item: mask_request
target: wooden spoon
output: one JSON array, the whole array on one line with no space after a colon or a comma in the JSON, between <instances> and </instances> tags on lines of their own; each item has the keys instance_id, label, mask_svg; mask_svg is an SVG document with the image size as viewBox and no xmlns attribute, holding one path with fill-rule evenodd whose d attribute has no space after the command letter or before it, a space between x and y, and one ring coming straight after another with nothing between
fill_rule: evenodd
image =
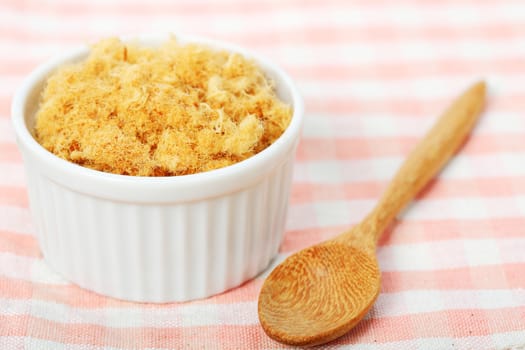
<instances>
[{"instance_id":1,"label":"wooden spoon","mask_svg":"<svg viewBox=\"0 0 525 350\"><path fill-rule=\"evenodd\" d=\"M277 341L291 345L310 346L322 344L339 337L346 333L360 321L374 304L380 289L380 272L375 255L377 240L396 215L400 212L443 166L460 146L474 125L484 105L485 93L485 82L478 82L461 95L445 112L426 136L412 152L399 170L376 207L361 223L331 240L319 244L303 250L289 257L274 269L263 284L258 303L259 320L267 335Z\"/></svg>"}]
</instances>

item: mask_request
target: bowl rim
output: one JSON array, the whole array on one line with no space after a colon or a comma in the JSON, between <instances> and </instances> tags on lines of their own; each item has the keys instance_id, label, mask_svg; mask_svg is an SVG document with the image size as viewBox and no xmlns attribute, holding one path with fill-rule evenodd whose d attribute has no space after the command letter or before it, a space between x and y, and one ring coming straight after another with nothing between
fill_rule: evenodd
<instances>
[{"instance_id":1,"label":"bowl rim","mask_svg":"<svg viewBox=\"0 0 525 350\"><path fill-rule=\"evenodd\" d=\"M154 33L120 37L125 42L135 41L140 44L156 46L173 37L182 43L193 43L205 45L213 49L224 50L237 53L254 60L266 73L278 78L276 84L287 90L293 110L292 118L289 125L280 137L272 144L262 151L240 162L221 168L209 171L186 175L163 177L132 176L109 173L84 167L61 158L48 151L37 142L32 135L26 122L26 107L34 90L60 65L83 58L89 51L89 45L80 46L56 55L33 70L25 79L14 95L11 111L11 118L18 144L23 156L26 168L31 167L31 171L40 171L46 174L50 179L75 191L116 200L147 202L184 201L216 196L240 190L260 181L265 175L287 160L285 156L294 151L302 129L304 109L303 101L297 88L288 74L263 56L254 53L234 44L199 36L167 33Z\"/></svg>"}]
</instances>

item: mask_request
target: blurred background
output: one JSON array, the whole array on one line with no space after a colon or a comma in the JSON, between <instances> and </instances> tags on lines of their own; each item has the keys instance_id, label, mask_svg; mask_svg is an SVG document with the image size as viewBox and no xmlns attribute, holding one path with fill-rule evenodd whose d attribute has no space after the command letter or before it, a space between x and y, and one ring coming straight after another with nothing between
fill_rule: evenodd
<instances>
[{"instance_id":1,"label":"blurred background","mask_svg":"<svg viewBox=\"0 0 525 350\"><path fill-rule=\"evenodd\" d=\"M151 0L146 2L135 0L128 1L4 0L0 2L0 38L2 86L2 112L6 112L12 90L29 71L47 58L72 46L95 42L103 37L152 32L188 33L207 36L240 44L267 56L283 66L295 78L303 93L310 112L362 114L368 112L397 112L425 116L426 111L436 111L435 107L425 108L450 95L449 86L460 87L475 78L486 77L494 80L494 88L507 90L508 95L500 102L507 104L510 98L521 93L510 88L525 70L525 6L523 1L473 0L447 1L387 0L357 1L312 0L266 1L212 0L180 1Z\"/></svg>"},{"instance_id":2,"label":"blurred background","mask_svg":"<svg viewBox=\"0 0 525 350\"><path fill-rule=\"evenodd\" d=\"M523 92L511 89L525 71L525 6L523 1L473 0L437 0L366 1L316 0L260 1L220 0L170 1L161 0L131 1L1 0L0 5L0 66L2 77L2 111L4 115L13 89L30 70L49 57L75 45L95 42L104 37L156 32L190 33L238 43L265 55L280 64L295 78L303 93L310 113L351 114L395 112L427 117L429 112L438 110L432 105L451 95L450 87L461 88L473 79L483 77L494 79L494 88L508 92L500 104L511 104L508 99Z\"/></svg>"}]
</instances>

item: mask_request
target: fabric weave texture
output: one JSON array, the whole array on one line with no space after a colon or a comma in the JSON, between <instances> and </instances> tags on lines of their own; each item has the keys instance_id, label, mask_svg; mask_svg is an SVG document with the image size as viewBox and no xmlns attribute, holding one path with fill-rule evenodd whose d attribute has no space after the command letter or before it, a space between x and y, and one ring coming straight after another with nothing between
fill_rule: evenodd
<instances>
[{"instance_id":1,"label":"fabric weave texture","mask_svg":"<svg viewBox=\"0 0 525 350\"><path fill-rule=\"evenodd\" d=\"M457 94L481 77L488 81L488 105L474 131L457 156L398 218L380 240L378 258L382 271L382 293L365 319L350 333L324 347L334 349L525 349L525 2L490 0L399 0L331 0L285 1L199 0L195 1L85 0L0 0L0 237L0 349L62 349L85 350L118 349L278 349L287 347L266 337L257 320L257 297L266 273L224 294L193 302L161 305L129 303L97 295L72 285L50 270L41 257L30 214L23 167L9 117L12 94L29 72L52 55L82 43L92 43L109 36L154 32L190 33L237 43L278 63L294 78L305 100L306 110L303 138L298 149L285 238L273 267L293 252L333 236L360 221L374 205L402 160Z\"/></svg>"}]
</instances>

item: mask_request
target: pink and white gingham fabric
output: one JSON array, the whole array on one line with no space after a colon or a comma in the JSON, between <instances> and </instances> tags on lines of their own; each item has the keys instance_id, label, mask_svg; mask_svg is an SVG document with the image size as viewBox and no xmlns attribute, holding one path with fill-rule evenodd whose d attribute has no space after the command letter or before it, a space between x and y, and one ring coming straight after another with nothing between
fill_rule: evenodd
<instances>
[{"instance_id":1,"label":"pink and white gingham fabric","mask_svg":"<svg viewBox=\"0 0 525 350\"><path fill-rule=\"evenodd\" d=\"M12 93L31 69L54 54L75 45L110 36L159 31L192 33L234 42L261 53L285 68L295 79L305 99L307 109L303 140L299 148L286 233L277 262L296 250L326 239L359 221L371 209L405 155L447 105L467 85L482 77L487 78L490 96L488 106L477 128L458 156L382 238L378 252L383 282L382 292L371 312L352 332L327 346L331 348L369 349L525 349L525 1L473 0L402 0L394 2L385 0L225 1L100 0L0 0L0 349L71 349L75 350L216 348L235 349L271 349L284 347L266 337L258 323L256 301L264 276L218 296L191 303L159 305L132 304L100 296L73 286L51 271L42 260L30 216L23 169L9 118Z\"/></svg>"}]
</instances>

